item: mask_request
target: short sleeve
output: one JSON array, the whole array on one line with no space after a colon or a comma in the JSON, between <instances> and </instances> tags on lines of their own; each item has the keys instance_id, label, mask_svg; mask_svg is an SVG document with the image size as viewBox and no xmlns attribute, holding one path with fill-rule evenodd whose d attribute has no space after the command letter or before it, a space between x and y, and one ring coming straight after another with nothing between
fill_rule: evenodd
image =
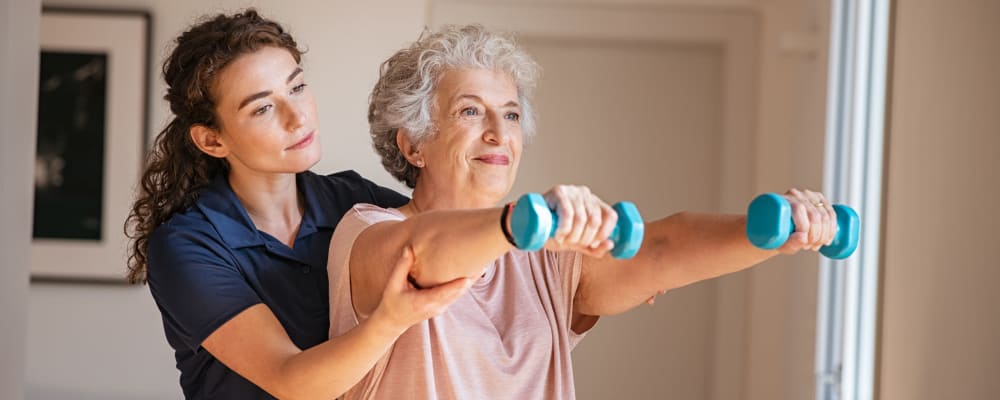
<instances>
[{"instance_id":1,"label":"short sleeve","mask_svg":"<svg viewBox=\"0 0 1000 400\"><path fill-rule=\"evenodd\" d=\"M148 241L148 281L151 292L162 314L166 330L174 331L184 346L196 352L207 337L228 320L253 305L261 303L261 299L251 287L233 260L226 246L207 232L200 232L196 229L177 229L168 224L156 230Z\"/></svg>"},{"instance_id":2,"label":"short sleeve","mask_svg":"<svg viewBox=\"0 0 1000 400\"><path fill-rule=\"evenodd\" d=\"M370 226L383 221L402 220L403 216L396 211L388 210L369 204L357 204L344 215L337 227L331 241L329 254L328 269L330 301L330 337L335 337L343 334L358 325L359 321L353 303L351 294L349 262L354 244L358 236Z\"/></svg>"},{"instance_id":3,"label":"short sleeve","mask_svg":"<svg viewBox=\"0 0 1000 400\"><path fill-rule=\"evenodd\" d=\"M580 253L571 251L560 251L558 252L543 250L547 261L556 267L556 272L560 278L562 299L564 305L568 311L566 314L568 319L565 323L568 328L568 332L571 348L575 347L583 338L596 324L599 318L598 316L587 316L583 318L591 318L583 332L575 332L572 328L572 319L575 314L575 298L582 274L582 265L583 257Z\"/></svg>"}]
</instances>

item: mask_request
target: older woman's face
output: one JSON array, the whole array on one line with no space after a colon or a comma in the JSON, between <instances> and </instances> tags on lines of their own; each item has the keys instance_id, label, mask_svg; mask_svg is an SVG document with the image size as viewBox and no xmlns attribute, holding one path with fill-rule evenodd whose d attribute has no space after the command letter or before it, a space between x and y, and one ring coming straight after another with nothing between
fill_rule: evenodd
<instances>
[{"instance_id":1,"label":"older woman's face","mask_svg":"<svg viewBox=\"0 0 1000 400\"><path fill-rule=\"evenodd\" d=\"M432 118L438 130L418 146L425 165L421 172L418 185L432 185L435 191L458 193L464 196L474 196L482 200L484 206L490 206L501 200L510 189L515 179L523 145L520 118L521 112L516 85L510 76L502 72L480 69L459 69L444 72L439 81L435 93L435 103Z\"/></svg>"}]
</instances>

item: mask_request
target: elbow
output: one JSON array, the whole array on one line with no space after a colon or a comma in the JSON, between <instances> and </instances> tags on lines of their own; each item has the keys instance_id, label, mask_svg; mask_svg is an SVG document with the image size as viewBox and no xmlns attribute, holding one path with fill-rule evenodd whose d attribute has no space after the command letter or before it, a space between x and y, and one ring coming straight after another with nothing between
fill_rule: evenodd
<instances>
[{"instance_id":1,"label":"elbow","mask_svg":"<svg viewBox=\"0 0 1000 400\"><path fill-rule=\"evenodd\" d=\"M617 315L626 312L643 300L638 300L632 301L631 297L638 297L626 294L612 288L606 293L595 289L578 292L578 294L587 294L578 296L574 302L574 313L580 315L600 317Z\"/></svg>"},{"instance_id":2,"label":"elbow","mask_svg":"<svg viewBox=\"0 0 1000 400\"><path fill-rule=\"evenodd\" d=\"M649 296L636 296L633 298L621 298L617 301L600 302L596 303L591 302L585 303L579 303L576 311L578 314L598 317L619 315L631 310L653 298L655 293Z\"/></svg>"},{"instance_id":3,"label":"elbow","mask_svg":"<svg viewBox=\"0 0 1000 400\"><path fill-rule=\"evenodd\" d=\"M286 381L290 383L282 383L272 390L265 390L270 394L279 399L286 400L301 400L324 399L336 399L346 393L346 389L326 390L320 390L312 388L307 385L297 385L293 383L294 378Z\"/></svg>"},{"instance_id":4,"label":"elbow","mask_svg":"<svg viewBox=\"0 0 1000 400\"><path fill-rule=\"evenodd\" d=\"M283 361L278 368L275 375L276 379L271 383L270 387L265 387L261 385L268 393L279 399L304 399L306 394L303 391L305 385L300 384L302 379L296 377L295 369L293 366L292 357Z\"/></svg>"},{"instance_id":5,"label":"elbow","mask_svg":"<svg viewBox=\"0 0 1000 400\"><path fill-rule=\"evenodd\" d=\"M292 357L282 363L276 372L275 379L269 387L261 387L278 399L287 400L336 399L347 391L350 387L335 387L328 382L316 382L316 377L303 370Z\"/></svg>"}]
</instances>

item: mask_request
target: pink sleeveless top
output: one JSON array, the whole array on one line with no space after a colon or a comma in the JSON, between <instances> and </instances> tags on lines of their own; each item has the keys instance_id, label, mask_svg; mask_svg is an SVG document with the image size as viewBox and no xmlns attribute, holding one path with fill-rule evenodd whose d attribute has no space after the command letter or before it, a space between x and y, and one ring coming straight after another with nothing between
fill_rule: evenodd
<instances>
[{"instance_id":1,"label":"pink sleeveless top","mask_svg":"<svg viewBox=\"0 0 1000 400\"><path fill-rule=\"evenodd\" d=\"M345 395L344 399L574 399L575 393L570 352L583 336L571 330L573 299L580 279L581 257L578 253L543 251L535 252L511 251L486 268L484 275L460 298L439 316L413 326L402 335L391 349L361 381ZM365 228L381 221L405 219L397 210L362 204L356 206L343 217L332 239L329 260L331 337L344 334L359 323L352 303L348 263L354 241Z\"/></svg>"}]
</instances>

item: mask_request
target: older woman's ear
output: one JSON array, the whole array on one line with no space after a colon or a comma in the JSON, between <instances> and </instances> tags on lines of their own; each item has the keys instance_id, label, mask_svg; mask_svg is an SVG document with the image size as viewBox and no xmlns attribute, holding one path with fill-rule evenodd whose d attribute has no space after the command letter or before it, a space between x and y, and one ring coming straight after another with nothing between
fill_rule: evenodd
<instances>
[{"instance_id":1,"label":"older woman's ear","mask_svg":"<svg viewBox=\"0 0 1000 400\"><path fill-rule=\"evenodd\" d=\"M398 147L403 155L408 161L411 164L419 168L424 167L424 162L422 154L420 152L418 143L414 143L410 136L409 132L404 128L399 128L396 134L396 142Z\"/></svg>"}]
</instances>

